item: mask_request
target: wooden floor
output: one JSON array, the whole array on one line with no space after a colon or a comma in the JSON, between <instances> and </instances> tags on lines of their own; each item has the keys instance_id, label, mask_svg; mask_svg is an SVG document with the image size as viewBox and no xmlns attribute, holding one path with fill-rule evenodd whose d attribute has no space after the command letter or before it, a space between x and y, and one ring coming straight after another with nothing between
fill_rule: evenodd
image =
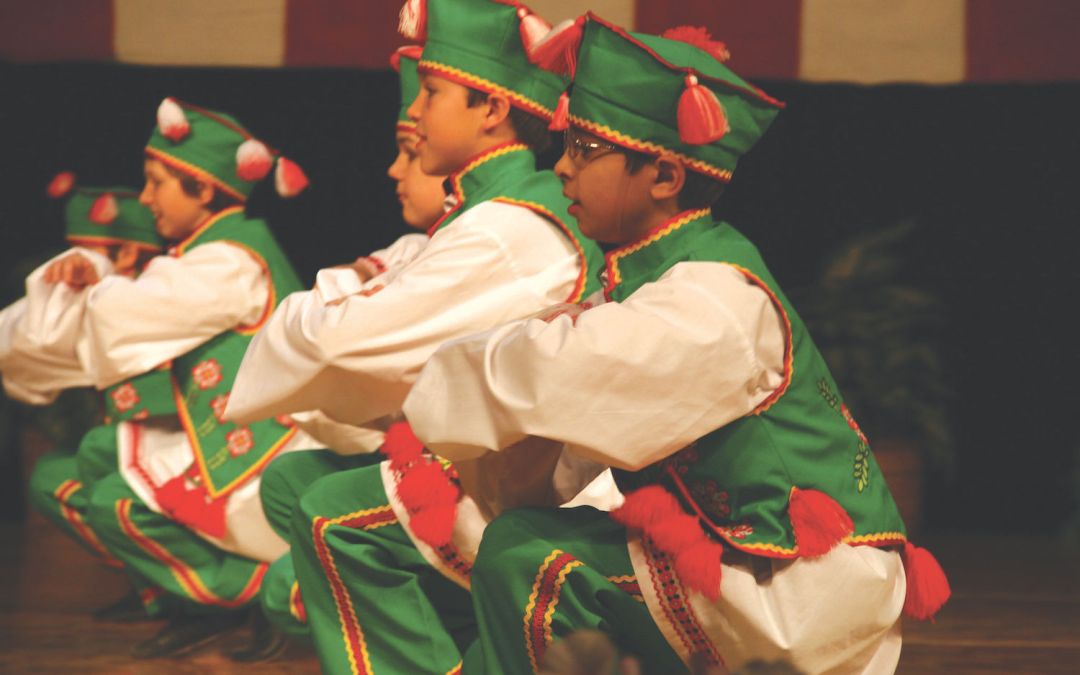
<instances>
[{"instance_id":1,"label":"wooden floor","mask_svg":"<svg viewBox=\"0 0 1080 675\"><path fill-rule=\"evenodd\" d=\"M955 596L934 624L909 623L905 628L905 643L899 673L1080 673L1080 554L1047 539L968 537L928 541L949 574ZM318 673L317 663L308 647L293 645L283 658L266 664L236 666L222 655L229 642L183 660L132 661L126 655L131 645L155 633L159 623L124 625L93 622L88 612L119 597L124 591L123 579L107 570L86 564L87 557L76 545L35 519L34 526L0 525L0 623L0 673L108 673L112 674L237 673Z\"/></svg>"}]
</instances>

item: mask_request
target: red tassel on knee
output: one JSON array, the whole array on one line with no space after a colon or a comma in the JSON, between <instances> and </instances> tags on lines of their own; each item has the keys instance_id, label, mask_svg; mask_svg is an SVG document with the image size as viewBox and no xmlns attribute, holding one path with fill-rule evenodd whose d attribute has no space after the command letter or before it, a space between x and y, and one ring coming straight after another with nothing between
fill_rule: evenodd
<instances>
[{"instance_id":1,"label":"red tassel on knee","mask_svg":"<svg viewBox=\"0 0 1080 675\"><path fill-rule=\"evenodd\" d=\"M939 563L928 550L916 546L905 541L903 556L907 583L907 591L903 610L906 615L917 620L933 620L934 616L947 601L952 593L946 576Z\"/></svg>"},{"instance_id":2,"label":"red tassel on knee","mask_svg":"<svg viewBox=\"0 0 1080 675\"><path fill-rule=\"evenodd\" d=\"M699 541L681 551L675 557L675 568L680 580L689 588L697 591L710 600L715 602L720 596L720 589L723 547L718 543L704 536Z\"/></svg>"},{"instance_id":3,"label":"red tassel on knee","mask_svg":"<svg viewBox=\"0 0 1080 675\"><path fill-rule=\"evenodd\" d=\"M456 517L456 502L426 508L410 515L409 530L422 541L436 548L450 544Z\"/></svg>"},{"instance_id":4,"label":"red tassel on knee","mask_svg":"<svg viewBox=\"0 0 1080 675\"><path fill-rule=\"evenodd\" d=\"M802 490L793 487L789 499L789 516L793 529L796 546L801 557L816 557L826 554L854 531L853 521L840 504L823 492L816 490Z\"/></svg>"},{"instance_id":5,"label":"red tassel on knee","mask_svg":"<svg viewBox=\"0 0 1080 675\"><path fill-rule=\"evenodd\" d=\"M407 422L397 422L390 426L385 436L381 451L391 461L391 469L400 470L421 458L423 451L423 445L415 435Z\"/></svg>"},{"instance_id":6,"label":"red tassel on knee","mask_svg":"<svg viewBox=\"0 0 1080 675\"><path fill-rule=\"evenodd\" d=\"M611 511L610 516L617 522L629 528L644 530L655 521L664 520L683 513L682 509L675 497L663 487L659 485L650 485L627 494L623 505Z\"/></svg>"}]
</instances>

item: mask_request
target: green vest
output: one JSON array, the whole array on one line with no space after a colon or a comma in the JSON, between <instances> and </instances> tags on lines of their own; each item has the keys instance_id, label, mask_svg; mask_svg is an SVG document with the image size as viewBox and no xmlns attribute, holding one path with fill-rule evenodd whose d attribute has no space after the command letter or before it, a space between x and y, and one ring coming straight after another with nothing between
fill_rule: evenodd
<instances>
[{"instance_id":1,"label":"green vest","mask_svg":"<svg viewBox=\"0 0 1080 675\"><path fill-rule=\"evenodd\" d=\"M651 484L661 484L679 498L685 509L695 512L709 532L726 544L755 555L782 558L799 557L787 506L793 489L822 491L847 511L854 524L854 533L843 540L852 545L893 546L906 540L904 525L865 438L844 404L831 374L803 324L766 267L756 247L727 223L714 223L708 210L681 213L643 241L607 253L605 293L610 300L622 301L646 283L655 281L674 265L687 260L731 265L767 293L786 322L785 383L753 412L710 433L670 457L636 472L616 471L616 479L624 493Z\"/></svg>"},{"instance_id":2,"label":"green vest","mask_svg":"<svg viewBox=\"0 0 1080 675\"><path fill-rule=\"evenodd\" d=\"M526 145L519 143L508 143L490 149L469 161L463 169L450 175L447 180L456 202L455 206L435 223L429 231L429 236L446 226L470 208L483 202L492 201L518 205L529 209L553 223L569 238L577 250L581 264L578 281L566 302L578 302L599 289L599 274L603 261L602 252L596 244L581 234L575 219L566 212L571 202L562 194L561 182L552 171L536 171L534 153Z\"/></svg>"},{"instance_id":3,"label":"green vest","mask_svg":"<svg viewBox=\"0 0 1080 675\"><path fill-rule=\"evenodd\" d=\"M175 416L177 411L173 391L170 368L166 365L108 387L104 390L105 414L105 423L110 424L128 421L137 421L164 415Z\"/></svg>"},{"instance_id":4,"label":"green vest","mask_svg":"<svg viewBox=\"0 0 1080 675\"><path fill-rule=\"evenodd\" d=\"M254 325L237 327L219 335L173 361L174 395L178 414L194 450L199 479L212 500L226 495L262 469L296 432L287 418L269 419L242 426L223 421L225 406L237 372L252 336L269 318L273 310L284 296L302 288L298 277L264 221L246 218L241 207L232 207L215 214L186 240L175 247L171 253L178 257L199 246L214 242L226 242L243 248L269 273L270 297L260 319Z\"/></svg>"}]
</instances>

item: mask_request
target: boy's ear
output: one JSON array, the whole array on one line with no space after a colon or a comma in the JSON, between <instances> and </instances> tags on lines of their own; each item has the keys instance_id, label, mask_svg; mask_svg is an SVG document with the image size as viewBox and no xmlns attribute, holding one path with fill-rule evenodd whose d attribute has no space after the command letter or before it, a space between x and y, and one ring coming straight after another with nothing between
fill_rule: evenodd
<instances>
[{"instance_id":1,"label":"boy's ear","mask_svg":"<svg viewBox=\"0 0 1080 675\"><path fill-rule=\"evenodd\" d=\"M650 189L650 194L655 201L662 201L677 198L685 183L686 171L684 164L677 158L669 154L662 154L654 161L655 177Z\"/></svg>"},{"instance_id":2,"label":"boy's ear","mask_svg":"<svg viewBox=\"0 0 1080 675\"><path fill-rule=\"evenodd\" d=\"M199 181L198 194L197 199L202 206L208 206L215 196L214 187L208 183Z\"/></svg>"},{"instance_id":3,"label":"boy's ear","mask_svg":"<svg viewBox=\"0 0 1080 675\"><path fill-rule=\"evenodd\" d=\"M510 99L504 95L491 93L484 104L487 110L483 123L483 130L489 131L495 128L508 118L511 108Z\"/></svg>"}]
</instances>

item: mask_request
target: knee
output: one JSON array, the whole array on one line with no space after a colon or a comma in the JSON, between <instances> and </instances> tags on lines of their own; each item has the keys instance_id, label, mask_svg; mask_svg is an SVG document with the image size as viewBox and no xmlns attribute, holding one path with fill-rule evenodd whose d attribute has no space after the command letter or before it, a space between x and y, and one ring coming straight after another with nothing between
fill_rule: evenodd
<instances>
[{"instance_id":1,"label":"knee","mask_svg":"<svg viewBox=\"0 0 1080 675\"><path fill-rule=\"evenodd\" d=\"M539 510L528 508L521 508L504 512L486 526L472 571L473 584L479 579L489 582L507 576L509 570L519 569L522 564L527 562L535 564L534 556L538 539L533 533L534 527L533 521Z\"/></svg>"},{"instance_id":2,"label":"knee","mask_svg":"<svg viewBox=\"0 0 1080 675\"><path fill-rule=\"evenodd\" d=\"M100 481L90 488L86 518L92 529L100 535L107 538L109 533L118 528L118 523L116 510L120 495L117 489L124 481L123 477L118 474L113 474Z\"/></svg>"}]
</instances>

